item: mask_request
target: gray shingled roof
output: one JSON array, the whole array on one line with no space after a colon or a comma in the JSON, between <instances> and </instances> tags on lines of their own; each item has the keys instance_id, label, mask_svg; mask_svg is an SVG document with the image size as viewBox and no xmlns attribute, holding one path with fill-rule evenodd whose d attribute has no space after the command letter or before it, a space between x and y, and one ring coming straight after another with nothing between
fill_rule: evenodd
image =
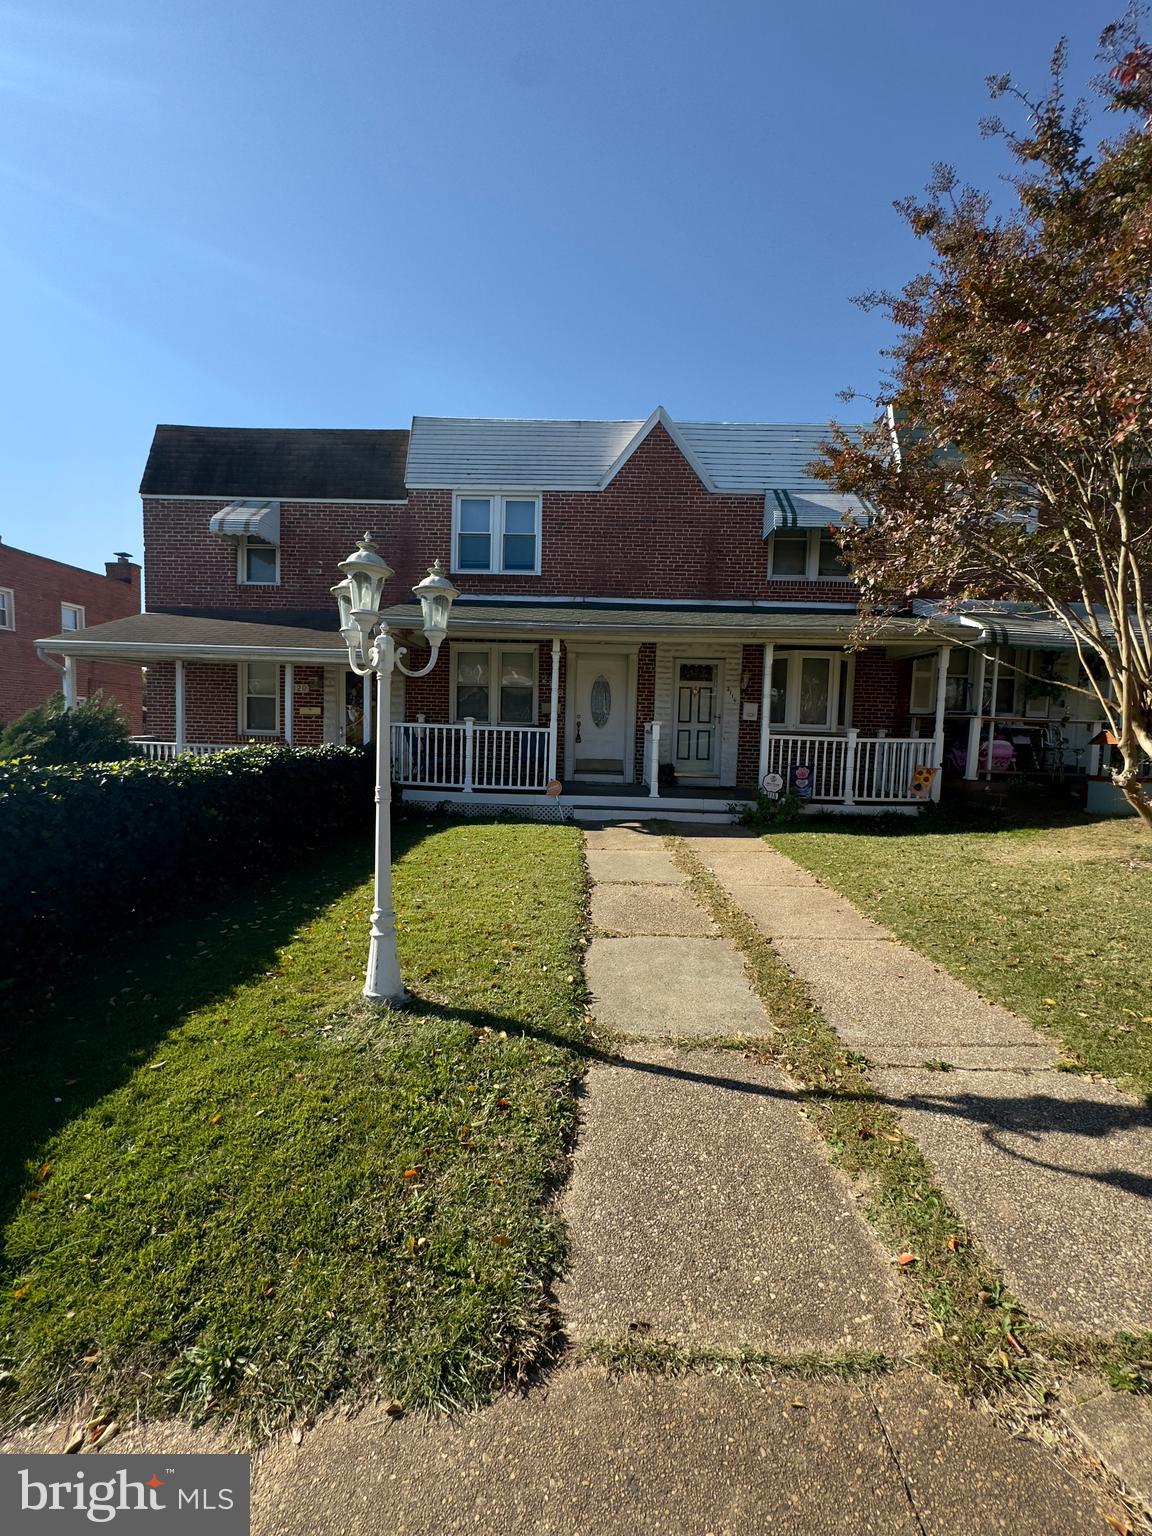
<instances>
[{"instance_id":1,"label":"gray shingled roof","mask_svg":"<svg viewBox=\"0 0 1152 1536\"><path fill-rule=\"evenodd\" d=\"M406 473L409 487L600 490L618 459L652 420L519 420L421 417L413 418ZM772 488L827 492L827 486L811 477L807 469L831 431L827 424L674 422L667 418L668 426L718 490L755 495Z\"/></svg>"},{"instance_id":2,"label":"gray shingled roof","mask_svg":"<svg viewBox=\"0 0 1152 1536\"><path fill-rule=\"evenodd\" d=\"M288 500L367 501L405 500L404 469L409 433L402 429L274 429L161 425L157 426L140 488L141 495L173 497L267 498Z\"/></svg>"},{"instance_id":3,"label":"gray shingled roof","mask_svg":"<svg viewBox=\"0 0 1152 1536\"><path fill-rule=\"evenodd\" d=\"M241 659L246 652L316 652L318 659L337 660L346 651L334 610L330 627L319 628L248 622L240 618L220 619L168 613L142 613L75 631L63 632L36 643L57 654L92 655L117 654L147 657L219 650L222 659Z\"/></svg>"}]
</instances>

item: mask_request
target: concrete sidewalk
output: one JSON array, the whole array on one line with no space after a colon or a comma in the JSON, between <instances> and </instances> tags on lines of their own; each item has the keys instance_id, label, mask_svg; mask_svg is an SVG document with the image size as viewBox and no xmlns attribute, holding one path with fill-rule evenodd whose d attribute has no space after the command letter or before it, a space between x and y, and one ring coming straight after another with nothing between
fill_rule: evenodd
<instances>
[{"instance_id":1,"label":"concrete sidewalk","mask_svg":"<svg viewBox=\"0 0 1152 1536\"><path fill-rule=\"evenodd\" d=\"M857 912L855 908L753 835L692 837L690 846L806 985L843 1042L868 1057L874 1083L929 1160L947 1196L1003 1271L1013 1292L1033 1316L1045 1323L1096 1332L1152 1327L1152 1120L1143 1106L1111 1086L1055 1070L1058 1057L1051 1041L1016 1016L984 999Z\"/></svg>"}]
</instances>

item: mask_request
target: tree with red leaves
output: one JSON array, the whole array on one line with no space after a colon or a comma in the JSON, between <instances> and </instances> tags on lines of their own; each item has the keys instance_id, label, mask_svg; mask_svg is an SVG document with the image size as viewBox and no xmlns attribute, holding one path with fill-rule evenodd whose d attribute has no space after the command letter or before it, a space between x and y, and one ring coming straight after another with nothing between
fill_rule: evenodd
<instances>
[{"instance_id":1,"label":"tree with red leaves","mask_svg":"<svg viewBox=\"0 0 1152 1536\"><path fill-rule=\"evenodd\" d=\"M1141 762L1152 754L1152 49L1140 36L1146 8L1139 3L1101 35L1100 56L1108 70L1092 84L1103 107L1132 121L1093 150L1086 145L1087 109L1065 100L1066 44L1055 51L1047 94L1034 100L1003 76L988 81L993 97L1012 100L1028 123L1020 133L993 118L981 126L1004 141L1017 165L1011 211L996 211L990 196L961 185L950 168L938 167L924 196L896 204L914 232L933 249L929 270L896 293L872 293L858 302L887 312L898 330L877 426L860 440L837 431L817 472L839 489L862 495L878 510L871 523L839 534L864 593L866 613L914 595L1029 601L1051 608L1067 627L1082 663L1085 691L1094 694L1120 749L1115 781L1151 831L1152 804L1141 782Z\"/></svg>"}]
</instances>

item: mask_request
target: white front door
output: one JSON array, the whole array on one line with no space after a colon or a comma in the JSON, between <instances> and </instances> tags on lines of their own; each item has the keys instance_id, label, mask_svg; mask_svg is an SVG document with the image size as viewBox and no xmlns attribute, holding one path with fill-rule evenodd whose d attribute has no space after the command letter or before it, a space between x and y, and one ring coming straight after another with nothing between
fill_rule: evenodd
<instances>
[{"instance_id":1,"label":"white front door","mask_svg":"<svg viewBox=\"0 0 1152 1536\"><path fill-rule=\"evenodd\" d=\"M716 775L720 698L720 661L681 660L677 663L674 708L673 762L678 775L712 777Z\"/></svg>"},{"instance_id":2,"label":"white front door","mask_svg":"<svg viewBox=\"0 0 1152 1536\"><path fill-rule=\"evenodd\" d=\"M628 738L629 709L628 701L629 657L625 653L587 652L576 655L573 696L569 707L573 712L573 731L572 776L577 779L606 779L624 782L629 743Z\"/></svg>"}]
</instances>

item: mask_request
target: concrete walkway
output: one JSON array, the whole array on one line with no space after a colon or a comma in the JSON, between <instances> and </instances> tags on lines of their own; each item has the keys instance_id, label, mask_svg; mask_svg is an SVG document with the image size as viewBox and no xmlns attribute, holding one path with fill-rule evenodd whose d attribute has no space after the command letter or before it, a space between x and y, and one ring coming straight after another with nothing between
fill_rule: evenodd
<instances>
[{"instance_id":1,"label":"concrete walkway","mask_svg":"<svg viewBox=\"0 0 1152 1536\"><path fill-rule=\"evenodd\" d=\"M931 1164L949 1199L1003 1271L1010 1287L1032 1316L1050 1325L1095 1332L1152 1327L1152 1119L1143 1106L1108 1084L1057 1071L1054 1044L1018 1017L987 1001L859 913L856 908L754 836L693 837L690 846L803 981L845 1043L868 1058L874 1082Z\"/></svg>"}]
</instances>

